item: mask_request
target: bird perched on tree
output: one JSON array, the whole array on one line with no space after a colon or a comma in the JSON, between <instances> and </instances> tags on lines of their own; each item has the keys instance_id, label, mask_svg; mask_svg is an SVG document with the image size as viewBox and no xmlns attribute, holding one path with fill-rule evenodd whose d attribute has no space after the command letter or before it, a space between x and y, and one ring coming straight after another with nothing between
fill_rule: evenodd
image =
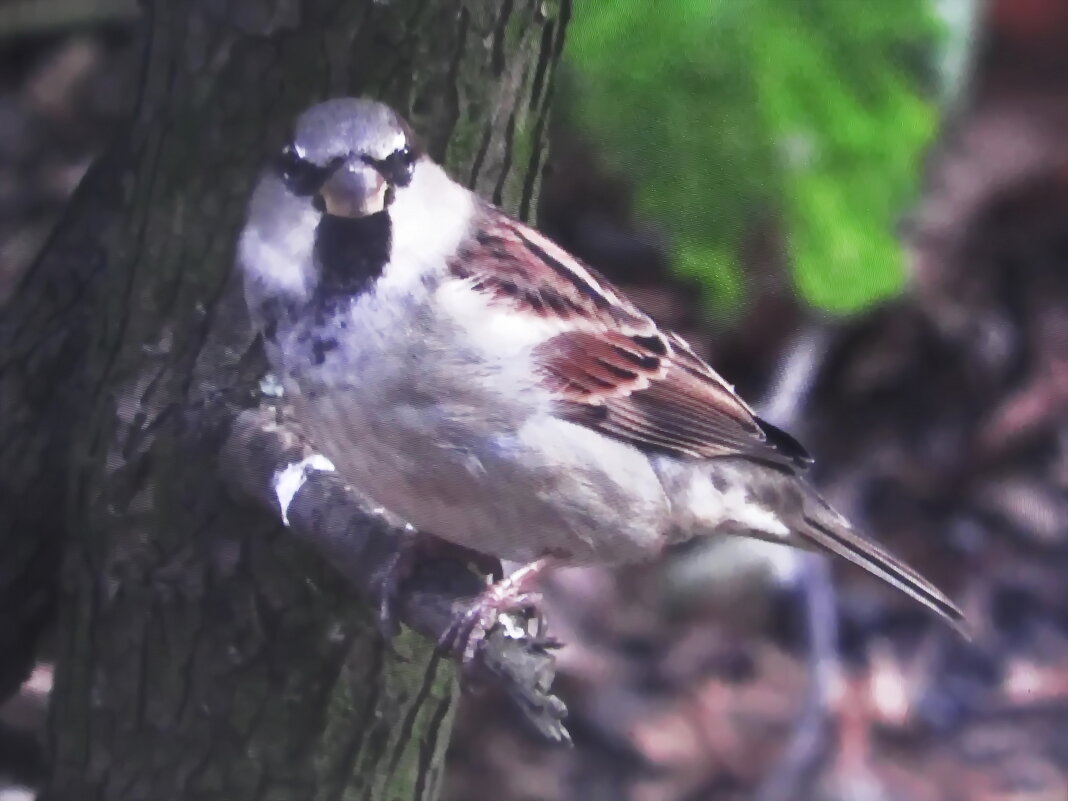
<instances>
[{"instance_id":1,"label":"bird perched on tree","mask_svg":"<svg viewBox=\"0 0 1068 801\"><path fill-rule=\"evenodd\" d=\"M472 194L417 148L407 123L388 107L367 99L338 98L316 105L298 117L291 140L262 174L252 196L238 254L250 311L264 338L268 359L308 436L350 485L428 534L485 555L527 565L491 587L462 625L465 654L499 612L530 600L531 581L547 563L621 563L650 558L667 546L702 535L737 534L831 552L858 564L959 626L963 615L935 586L851 527L803 477L810 458L793 438L758 418L734 390L677 335L662 329L597 273L544 236Z\"/></svg>"}]
</instances>

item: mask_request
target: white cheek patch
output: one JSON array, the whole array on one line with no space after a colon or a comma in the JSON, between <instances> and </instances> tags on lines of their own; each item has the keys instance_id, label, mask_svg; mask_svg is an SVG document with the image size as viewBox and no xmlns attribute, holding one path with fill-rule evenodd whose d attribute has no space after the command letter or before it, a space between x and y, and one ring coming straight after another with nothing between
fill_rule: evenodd
<instances>
[{"instance_id":1,"label":"white cheek patch","mask_svg":"<svg viewBox=\"0 0 1068 801\"><path fill-rule=\"evenodd\" d=\"M426 274L440 273L461 242L469 233L474 207L473 196L466 189L451 181L439 166L425 159L417 163L411 185L397 191L396 199L389 210L392 227L392 251L390 264L378 285L387 289L394 284L405 286L418 281Z\"/></svg>"},{"instance_id":2,"label":"white cheek patch","mask_svg":"<svg viewBox=\"0 0 1068 801\"><path fill-rule=\"evenodd\" d=\"M298 297L303 297L314 279L313 252L316 227L321 216L306 199L295 198L287 194L279 182L266 176L257 185L250 200L248 221L238 242L238 261L246 277L246 286L251 286L257 295L268 296L286 294Z\"/></svg>"},{"instance_id":3,"label":"white cheek patch","mask_svg":"<svg viewBox=\"0 0 1068 801\"><path fill-rule=\"evenodd\" d=\"M328 459L320 454L314 454L298 462L293 463L277 471L274 476L273 485L284 525L289 526L288 511L296 495L306 482L312 472L337 472L334 464Z\"/></svg>"}]
</instances>

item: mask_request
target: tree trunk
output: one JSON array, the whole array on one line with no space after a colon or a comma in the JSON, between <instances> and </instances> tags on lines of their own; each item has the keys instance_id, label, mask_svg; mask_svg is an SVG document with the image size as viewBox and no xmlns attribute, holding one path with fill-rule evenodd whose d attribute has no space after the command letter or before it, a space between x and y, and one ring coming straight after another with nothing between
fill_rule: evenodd
<instances>
[{"instance_id":1,"label":"tree trunk","mask_svg":"<svg viewBox=\"0 0 1068 801\"><path fill-rule=\"evenodd\" d=\"M292 118L314 100L340 94L380 96L412 121L433 156L485 196L525 215L534 205L552 72L562 45L568 4L525 0L451 2L286 0L155 0L144 19L144 72L131 123L78 191L68 215L0 318L0 461L10 467L0 476L0 694L18 683L52 608L58 608L57 667L51 722L53 768L44 794L51 799L433 799L437 792L456 694L452 664L434 657L432 644L407 630L385 646L371 610L315 551L288 534L275 516L235 500L219 479L220 451L229 434L205 413L219 404L254 406L263 366L231 269L235 238L256 171L284 140Z\"/></svg>"}]
</instances>

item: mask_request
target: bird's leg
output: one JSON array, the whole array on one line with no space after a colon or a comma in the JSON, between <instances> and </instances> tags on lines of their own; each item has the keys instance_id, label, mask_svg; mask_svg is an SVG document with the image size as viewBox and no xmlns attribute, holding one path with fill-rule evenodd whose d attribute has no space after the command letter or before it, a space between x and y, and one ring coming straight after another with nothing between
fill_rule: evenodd
<instances>
[{"instance_id":1,"label":"bird's leg","mask_svg":"<svg viewBox=\"0 0 1068 801\"><path fill-rule=\"evenodd\" d=\"M536 608L541 604L541 595L533 589L542 572L554 562L554 557L546 556L525 565L506 577L492 584L472 602L471 606L457 618L439 641L439 648L458 656L465 667L471 664L479 646L496 623L501 614Z\"/></svg>"},{"instance_id":2,"label":"bird's leg","mask_svg":"<svg viewBox=\"0 0 1068 801\"><path fill-rule=\"evenodd\" d=\"M382 637L389 641L399 630L395 609L404 583L413 577L420 556L456 558L473 564L480 573L491 576L494 582L502 581L503 569L499 559L468 548L445 541L426 533L415 531L405 536L394 553L372 582L373 594L378 603L378 627Z\"/></svg>"}]
</instances>

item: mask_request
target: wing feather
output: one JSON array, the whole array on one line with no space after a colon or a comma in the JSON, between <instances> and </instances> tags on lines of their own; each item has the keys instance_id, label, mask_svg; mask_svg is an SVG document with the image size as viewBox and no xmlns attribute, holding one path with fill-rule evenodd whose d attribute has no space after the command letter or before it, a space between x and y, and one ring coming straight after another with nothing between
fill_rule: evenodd
<instances>
[{"instance_id":1,"label":"wing feather","mask_svg":"<svg viewBox=\"0 0 1068 801\"><path fill-rule=\"evenodd\" d=\"M560 330L535 348L534 359L547 389L556 397L557 411L563 418L648 450L695 459L742 455L797 470L810 462L802 447L788 435L762 422L730 386L675 333L662 331L603 277L537 232L491 208L486 208L476 235L460 249L449 265L452 273L519 313L557 322Z\"/></svg>"}]
</instances>

